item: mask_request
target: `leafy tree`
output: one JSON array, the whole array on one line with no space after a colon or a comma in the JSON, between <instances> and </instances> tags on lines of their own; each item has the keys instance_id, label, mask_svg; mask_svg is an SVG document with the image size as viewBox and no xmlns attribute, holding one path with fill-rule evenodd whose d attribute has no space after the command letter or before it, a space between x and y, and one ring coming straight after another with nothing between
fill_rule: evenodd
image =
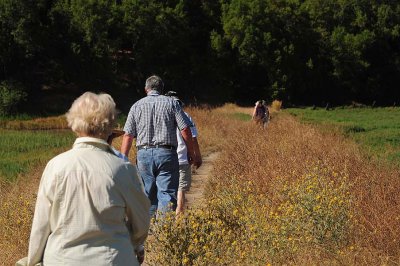
<instances>
[{"instance_id":1,"label":"leafy tree","mask_svg":"<svg viewBox=\"0 0 400 266\"><path fill-rule=\"evenodd\" d=\"M33 100L40 99L47 101L46 95L54 94L53 100L66 103L85 90L101 90L111 93L116 99L121 109L125 110L137 99L143 96L143 82L148 75L159 74L166 81L166 89L179 91L184 100L199 103L217 103L231 101L248 104L259 98L279 98L290 104L342 104L354 100L368 103L374 101L380 104L390 104L400 100L400 91L396 89L400 79L399 37L400 33L400 3L388 0L281 0L203 0L199 1L183 0L36 0L2 0L0 4L0 81L11 80L19 81L29 95L29 102L36 108L47 105Z\"/></svg>"},{"instance_id":2,"label":"leafy tree","mask_svg":"<svg viewBox=\"0 0 400 266\"><path fill-rule=\"evenodd\" d=\"M0 115L3 116L10 115L18 111L18 106L25 102L27 97L27 94L24 89L23 85L16 81L11 80L7 80L0 83Z\"/></svg>"},{"instance_id":3,"label":"leafy tree","mask_svg":"<svg viewBox=\"0 0 400 266\"><path fill-rule=\"evenodd\" d=\"M312 61L316 48L313 44L316 37L309 25L308 15L301 7L301 1L275 1L253 0L249 1L237 0L222 1L222 15L223 33L219 35L214 34L214 42L218 42L218 38L228 42L231 48L237 51L241 64L249 66L257 66L264 69L263 77L254 76L253 80L264 82L261 88L274 97L289 100L296 90L303 91L308 84L303 79L304 75L313 75L312 68L305 68Z\"/></svg>"},{"instance_id":4,"label":"leafy tree","mask_svg":"<svg viewBox=\"0 0 400 266\"><path fill-rule=\"evenodd\" d=\"M394 86L387 84L392 82L394 77L389 78L386 73L393 73L396 67L394 62L398 56L398 48L390 44L399 38L395 35L399 25L399 14L390 10L399 10L399 3L391 1L384 1L385 3L378 1L355 0L349 1L335 1L309 0L307 4L307 9L311 16L313 28L317 29L321 36L321 45L325 53L325 57L329 59L332 66L332 74L345 99L354 99L363 101L382 100L377 98L385 88ZM382 54L390 63L382 64ZM393 94L391 96L399 97Z\"/></svg>"}]
</instances>

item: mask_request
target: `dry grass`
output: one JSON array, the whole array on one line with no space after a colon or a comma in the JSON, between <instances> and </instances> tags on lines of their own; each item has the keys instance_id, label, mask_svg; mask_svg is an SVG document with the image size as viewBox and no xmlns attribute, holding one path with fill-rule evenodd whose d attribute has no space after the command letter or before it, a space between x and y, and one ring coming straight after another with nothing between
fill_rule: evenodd
<instances>
[{"instance_id":1,"label":"dry grass","mask_svg":"<svg viewBox=\"0 0 400 266\"><path fill-rule=\"evenodd\" d=\"M322 132L308 125L301 124L288 115L276 114L265 132L251 122L231 118L229 114L239 112L251 113L252 108L240 108L230 104L222 108L214 109L186 108L196 122L200 134L199 142L204 154L217 150L222 152L215 165L206 194L208 208L188 211L183 219L176 221L172 216L157 224L153 239L149 245L147 262L151 265L247 265L285 264L316 265L391 265L400 264L400 192L400 169L384 167L363 158L358 148L355 144L332 132ZM17 185L1 185L0 245L3 265L12 265L18 258L25 256L34 203L40 172L40 168L33 176L22 179ZM114 145L119 148L121 139L116 139ZM130 159L135 161L135 153L131 152Z\"/></svg>"},{"instance_id":2,"label":"dry grass","mask_svg":"<svg viewBox=\"0 0 400 266\"><path fill-rule=\"evenodd\" d=\"M158 257L152 263L167 265L208 265L213 262L218 265L264 265L268 263L349 265L360 264L400 264L399 236L400 232L400 177L398 168L388 169L363 158L357 146L353 143L336 134L327 132L322 133L314 128L301 124L289 116L279 114L264 132L250 122L227 120L225 114L236 111L231 105L212 111L213 116L205 116L200 109L195 119L198 125L205 121L206 128L222 128L223 132L211 131L209 136L215 139L222 152L213 173L207 196L209 204L206 210L188 212L186 224L168 224L169 238L164 237L162 228L157 232L159 241L152 246ZM172 243L192 243L187 245L176 246ZM210 227L215 234L210 238ZM183 236L175 232L185 232ZM219 232L226 232L222 237Z\"/></svg>"},{"instance_id":3,"label":"dry grass","mask_svg":"<svg viewBox=\"0 0 400 266\"><path fill-rule=\"evenodd\" d=\"M26 256L27 255L29 238L38 186L40 181L42 166L25 177L21 178L15 183L8 183L2 182L0 186L0 243L1 265L14 265L17 260Z\"/></svg>"},{"instance_id":4,"label":"dry grass","mask_svg":"<svg viewBox=\"0 0 400 266\"><path fill-rule=\"evenodd\" d=\"M36 199L37 191L44 165L40 165L26 175L18 177L16 182L10 183L0 179L0 243L1 265L14 265L17 260L27 255L29 237ZM51 129L58 130L68 128L67 123L64 116L57 116L59 117L39 118L23 121L16 120L10 121L1 121L0 127L4 129L21 130L47 130Z\"/></svg>"},{"instance_id":5,"label":"dry grass","mask_svg":"<svg viewBox=\"0 0 400 266\"><path fill-rule=\"evenodd\" d=\"M61 129L68 129L67 121L66 120L64 115L60 115L62 116L43 118L37 118L23 121L19 120L4 121L0 121L0 128L6 129L23 130L27 129L28 130L38 130Z\"/></svg>"},{"instance_id":6,"label":"dry grass","mask_svg":"<svg viewBox=\"0 0 400 266\"><path fill-rule=\"evenodd\" d=\"M392 258L394 262L399 262L400 250L399 245L400 225L400 195L398 191L400 184L400 175L398 169L384 169L380 166L362 158L357 146L337 135L323 134L308 126L302 125L290 117L285 116L279 118L275 123L271 123L267 133L257 138L253 138L252 130L243 128L242 134L247 135L254 140L251 145L242 143L239 138L235 138L231 145L227 146L226 153L217 164L228 171L217 180L225 181L227 176L242 176L242 178L251 180L258 179L258 189L263 193L273 194L278 177L287 180L296 179L308 173L311 165L319 165L348 177L348 182L352 185L351 194L356 224L351 235L351 240L357 248L353 255L355 259L362 260L370 254L381 263L388 258ZM241 147L247 147L238 152Z\"/></svg>"}]
</instances>

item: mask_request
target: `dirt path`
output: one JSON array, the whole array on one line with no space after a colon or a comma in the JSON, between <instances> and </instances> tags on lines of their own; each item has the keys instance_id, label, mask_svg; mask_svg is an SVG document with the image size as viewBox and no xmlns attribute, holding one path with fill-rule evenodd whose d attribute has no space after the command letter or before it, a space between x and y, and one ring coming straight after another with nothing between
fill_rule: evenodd
<instances>
[{"instance_id":1,"label":"dirt path","mask_svg":"<svg viewBox=\"0 0 400 266\"><path fill-rule=\"evenodd\" d=\"M220 152L214 152L204 157L202 166L198 169L192 175L192 183L190 191L186 195L186 203L187 208L193 208L197 205L202 203L204 198L203 196L204 190L208 180L211 171L213 167L213 163L218 156Z\"/></svg>"}]
</instances>

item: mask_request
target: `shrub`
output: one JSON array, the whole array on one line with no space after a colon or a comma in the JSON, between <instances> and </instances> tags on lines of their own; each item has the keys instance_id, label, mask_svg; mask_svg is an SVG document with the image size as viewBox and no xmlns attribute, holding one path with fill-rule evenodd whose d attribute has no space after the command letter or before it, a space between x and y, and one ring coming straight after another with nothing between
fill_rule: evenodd
<instances>
[{"instance_id":1,"label":"shrub","mask_svg":"<svg viewBox=\"0 0 400 266\"><path fill-rule=\"evenodd\" d=\"M353 224L352 203L349 191L350 185L345 175L316 166L311 172L300 177L281 180L282 185L276 188L276 195L280 200L276 201L268 194L258 194L254 189L258 186L257 182L240 180L240 176L231 178L231 185L210 199L206 208L188 211L176 221L173 213L165 218L156 222L154 233L156 241L151 248L157 255L151 260L156 265L265 265L270 262L279 264L292 261L306 250L319 250L325 254L336 253L350 244L349 237Z\"/></svg>"},{"instance_id":2,"label":"shrub","mask_svg":"<svg viewBox=\"0 0 400 266\"><path fill-rule=\"evenodd\" d=\"M316 167L310 173L302 176L292 183L286 181L282 193L282 201L276 209L276 210L270 213L270 217L275 225L281 229L281 233L285 233L283 240L288 240L284 246L287 246L292 240L294 243L290 245L296 250L300 250L301 246L317 244L329 250L335 251L342 246L348 244L348 237L353 223L352 219L353 215L351 209L352 203L349 190L350 186L347 176L336 172Z\"/></svg>"},{"instance_id":3,"label":"shrub","mask_svg":"<svg viewBox=\"0 0 400 266\"><path fill-rule=\"evenodd\" d=\"M271 105L271 109L274 111L280 111L280 110L282 107L282 101L276 100L274 100Z\"/></svg>"},{"instance_id":4,"label":"shrub","mask_svg":"<svg viewBox=\"0 0 400 266\"><path fill-rule=\"evenodd\" d=\"M25 101L26 101L27 95L22 84L18 82L10 80L5 80L7 81L2 81L0 84L0 115L4 116L12 114L16 112L19 105Z\"/></svg>"}]
</instances>

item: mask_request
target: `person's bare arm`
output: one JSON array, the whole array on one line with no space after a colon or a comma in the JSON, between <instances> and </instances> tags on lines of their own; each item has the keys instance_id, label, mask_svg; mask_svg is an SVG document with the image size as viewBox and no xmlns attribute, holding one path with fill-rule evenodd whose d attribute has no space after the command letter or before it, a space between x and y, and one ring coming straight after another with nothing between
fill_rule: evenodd
<instances>
[{"instance_id":1,"label":"person's bare arm","mask_svg":"<svg viewBox=\"0 0 400 266\"><path fill-rule=\"evenodd\" d=\"M131 148L133 141L134 137L133 136L129 134L125 134L123 137L121 147L121 153L128 157L129 157L129 152Z\"/></svg>"},{"instance_id":2,"label":"person's bare arm","mask_svg":"<svg viewBox=\"0 0 400 266\"><path fill-rule=\"evenodd\" d=\"M256 108L254 108L252 115L252 119L253 121L256 117Z\"/></svg>"},{"instance_id":3,"label":"person's bare arm","mask_svg":"<svg viewBox=\"0 0 400 266\"><path fill-rule=\"evenodd\" d=\"M195 157L193 141L192 134L190 128L191 127L186 127L180 131L187 147L188 153L188 158L189 164L193 164L194 162Z\"/></svg>"},{"instance_id":4,"label":"person's bare arm","mask_svg":"<svg viewBox=\"0 0 400 266\"><path fill-rule=\"evenodd\" d=\"M199 146L197 139L197 137L193 137L193 146L195 155L194 164L198 169L202 164L202 158Z\"/></svg>"}]
</instances>

